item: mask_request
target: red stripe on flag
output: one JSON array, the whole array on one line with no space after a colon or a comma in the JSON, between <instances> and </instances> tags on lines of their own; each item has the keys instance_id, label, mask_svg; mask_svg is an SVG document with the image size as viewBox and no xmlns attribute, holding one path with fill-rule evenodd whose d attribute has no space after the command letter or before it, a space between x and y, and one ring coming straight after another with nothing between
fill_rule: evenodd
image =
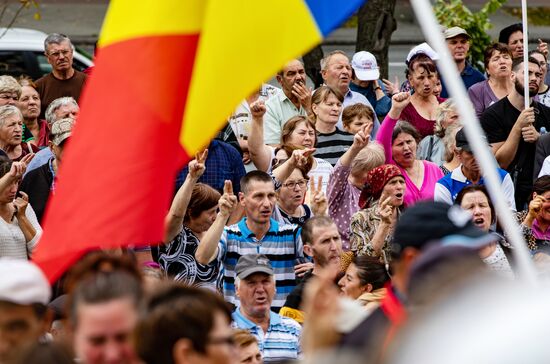
<instances>
[{"instance_id":1,"label":"red stripe on flag","mask_svg":"<svg viewBox=\"0 0 550 364\"><path fill-rule=\"evenodd\" d=\"M189 158L180 145L179 136L199 35L182 35L139 38L110 45L100 50L94 71L83 93L81 109L73 134L64 153L55 195L51 199L45 218L44 233L33 256L52 282L56 279L85 252L97 248L109 248L158 242L162 239L165 215L172 198L175 174Z\"/></svg>"}]
</instances>

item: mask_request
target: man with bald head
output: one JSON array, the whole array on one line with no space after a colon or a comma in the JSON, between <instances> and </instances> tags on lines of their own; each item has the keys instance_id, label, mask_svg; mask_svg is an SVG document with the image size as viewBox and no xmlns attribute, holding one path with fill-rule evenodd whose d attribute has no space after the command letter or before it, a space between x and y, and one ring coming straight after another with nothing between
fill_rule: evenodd
<instances>
[{"instance_id":1,"label":"man with bald head","mask_svg":"<svg viewBox=\"0 0 550 364\"><path fill-rule=\"evenodd\" d=\"M291 117L299 115L305 116L311 113L311 92L306 86L306 75L304 67L301 61L296 59L287 63L281 71L275 77L283 90L266 101L266 113L264 119L264 143L274 145L279 144L283 126Z\"/></svg>"},{"instance_id":2,"label":"man with bald head","mask_svg":"<svg viewBox=\"0 0 550 364\"><path fill-rule=\"evenodd\" d=\"M357 103L361 103L372 109L374 114L374 109L366 97L359 93L350 90L350 84L352 77L352 68L349 58L345 52L339 50L335 50L324 57L320 62L321 68L321 74L325 84L330 87L339 90L344 95L343 108ZM374 138L380 125L375 113L373 128L371 132L371 137ZM341 130L343 130L343 123L342 125L341 114L337 126Z\"/></svg>"}]
</instances>

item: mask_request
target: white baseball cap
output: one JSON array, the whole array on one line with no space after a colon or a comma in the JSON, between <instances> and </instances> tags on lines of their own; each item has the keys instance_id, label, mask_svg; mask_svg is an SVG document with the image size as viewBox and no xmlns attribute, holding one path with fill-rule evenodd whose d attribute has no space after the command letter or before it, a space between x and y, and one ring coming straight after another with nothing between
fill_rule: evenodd
<instances>
[{"instance_id":1,"label":"white baseball cap","mask_svg":"<svg viewBox=\"0 0 550 364\"><path fill-rule=\"evenodd\" d=\"M437 53L425 42L418 45L411 49L411 50L408 54L406 59L407 63L410 62L411 58L416 55L422 53L426 55L434 61L439 60L439 57Z\"/></svg>"},{"instance_id":2,"label":"white baseball cap","mask_svg":"<svg viewBox=\"0 0 550 364\"><path fill-rule=\"evenodd\" d=\"M361 51L354 54L351 64L353 68L358 79L364 81L378 80L380 76L379 69L376 59L372 53L364 51Z\"/></svg>"},{"instance_id":3,"label":"white baseball cap","mask_svg":"<svg viewBox=\"0 0 550 364\"><path fill-rule=\"evenodd\" d=\"M10 258L0 258L0 295L0 301L4 301L22 305L30 305L36 303L47 305L51 296L51 290L50 285L46 277L40 268L30 261Z\"/></svg>"}]
</instances>

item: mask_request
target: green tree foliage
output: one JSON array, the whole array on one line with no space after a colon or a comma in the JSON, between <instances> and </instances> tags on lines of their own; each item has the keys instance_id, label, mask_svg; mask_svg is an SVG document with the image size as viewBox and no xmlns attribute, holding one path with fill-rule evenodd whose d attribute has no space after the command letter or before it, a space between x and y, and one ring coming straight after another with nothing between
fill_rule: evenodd
<instances>
[{"instance_id":1,"label":"green tree foliage","mask_svg":"<svg viewBox=\"0 0 550 364\"><path fill-rule=\"evenodd\" d=\"M446 27L458 26L464 28L471 37L470 46L470 58L472 63L482 70L484 69L483 62L483 51L492 41L487 32L492 26L488 17L500 8L508 0L489 0L479 11L473 12L465 6L462 0L436 0L434 6L434 12L440 24Z\"/></svg>"}]
</instances>

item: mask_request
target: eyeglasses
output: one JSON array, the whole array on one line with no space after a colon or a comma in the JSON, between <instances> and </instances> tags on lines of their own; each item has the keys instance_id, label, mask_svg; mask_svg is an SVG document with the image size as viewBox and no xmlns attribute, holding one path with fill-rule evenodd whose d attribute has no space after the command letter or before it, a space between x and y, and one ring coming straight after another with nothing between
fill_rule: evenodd
<instances>
[{"instance_id":1,"label":"eyeglasses","mask_svg":"<svg viewBox=\"0 0 550 364\"><path fill-rule=\"evenodd\" d=\"M58 51L50 53L48 53L48 56L55 58L59 58L62 54L65 58L66 57L73 51L69 50L61 50L63 51Z\"/></svg>"},{"instance_id":2,"label":"eyeglasses","mask_svg":"<svg viewBox=\"0 0 550 364\"><path fill-rule=\"evenodd\" d=\"M0 94L0 99L5 100L9 100L18 101L19 99L20 98L16 95L4 94Z\"/></svg>"},{"instance_id":3,"label":"eyeglasses","mask_svg":"<svg viewBox=\"0 0 550 364\"><path fill-rule=\"evenodd\" d=\"M232 335L227 337L213 338L209 338L208 340L208 344L211 345L224 345L235 346L236 344L235 340Z\"/></svg>"},{"instance_id":4,"label":"eyeglasses","mask_svg":"<svg viewBox=\"0 0 550 364\"><path fill-rule=\"evenodd\" d=\"M286 188L294 189L297 185L301 188L304 188L307 184L307 180L305 179L301 179L303 180L292 181L286 182L281 185L284 187L288 187Z\"/></svg>"}]
</instances>

